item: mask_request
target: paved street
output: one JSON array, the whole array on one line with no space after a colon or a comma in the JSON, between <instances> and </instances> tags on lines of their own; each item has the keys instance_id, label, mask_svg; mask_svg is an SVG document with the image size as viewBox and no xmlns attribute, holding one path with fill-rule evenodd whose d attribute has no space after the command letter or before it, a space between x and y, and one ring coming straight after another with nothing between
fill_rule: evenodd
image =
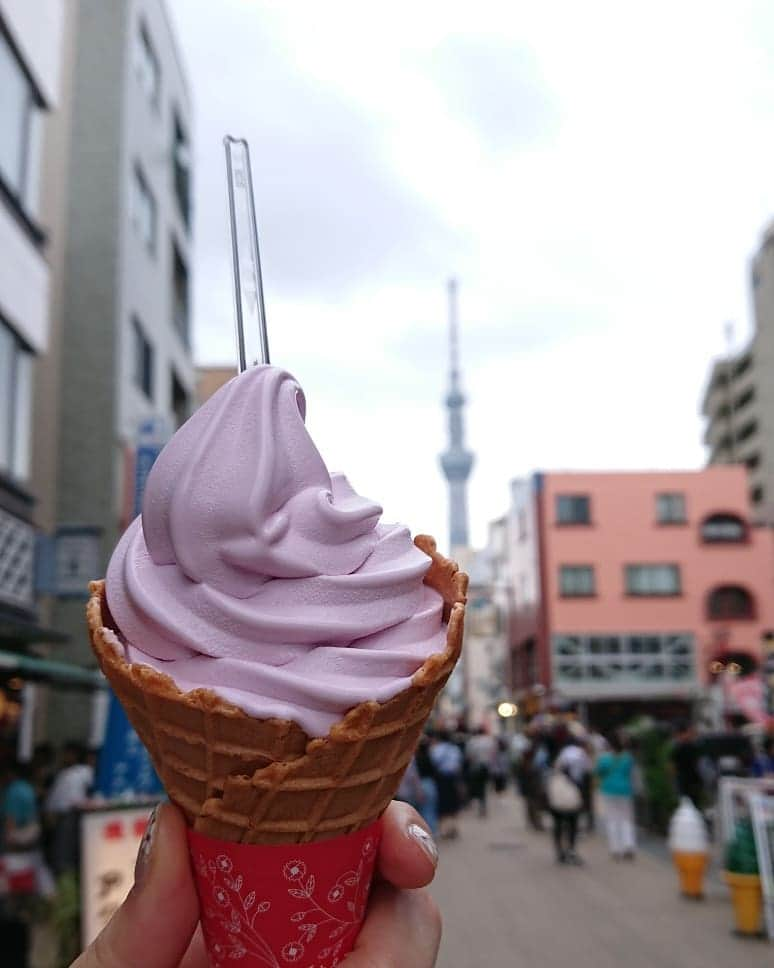
<instances>
[{"instance_id":1,"label":"paved street","mask_svg":"<svg viewBox=\"0 0 774 968\"><path fill-rule=\"evenodd\" d=\"M460 841L441 844L441 859L434 892L444 914L444 936L438 968L487 968L497 966L536 968L728 968L770 968L774 962L774 944L738 939L731 934L732 910L726 891L716 875L711 876L705 902L690 902L679 897L675 873L660 851L642 851L635 863L617 864L608 859L601 836L581 840L580 851L587 863L583 868L560 867L554 863L549 836L527 832L521 820L521 804L509 792L500 802L492 802L491 818L480 822L471 812L464 817Z\"/></svg>"}]
</instances>

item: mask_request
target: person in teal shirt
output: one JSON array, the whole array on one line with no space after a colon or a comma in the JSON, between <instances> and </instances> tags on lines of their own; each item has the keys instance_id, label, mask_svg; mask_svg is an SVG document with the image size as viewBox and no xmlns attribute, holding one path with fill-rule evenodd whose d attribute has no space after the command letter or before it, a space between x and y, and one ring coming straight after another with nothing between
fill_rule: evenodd
<instances>
[{"instance_id":1,"label":"person in teal shirt","mask_svg":"<svg viewBox=\"0 0 774 968\"><path fill-rule=\"evenodd\" d=\"M25 765L14 763L7 768L6 776L7 782L4 788L0 788L0 817L2 821L3 839L5 849L12 849L15 845L15 833L37 823L39 819L35 791L25 774Z\"/></svg>"},{"instance_id":2,"label":"person in teal shirt","mask_svg":"<svg viewBox=\"0 0 774 968\"><path fill-rule=\"evenodd\" d=\"M610 751L601 754L597 760L595 771L599 779L600 798L603 811L609 850L614 859L633 859L636 851L636 832L634 820L634 786L635 760L631 753L624 748L619 736L615 734L609 738Z\"/></svg>"}]
</instances>

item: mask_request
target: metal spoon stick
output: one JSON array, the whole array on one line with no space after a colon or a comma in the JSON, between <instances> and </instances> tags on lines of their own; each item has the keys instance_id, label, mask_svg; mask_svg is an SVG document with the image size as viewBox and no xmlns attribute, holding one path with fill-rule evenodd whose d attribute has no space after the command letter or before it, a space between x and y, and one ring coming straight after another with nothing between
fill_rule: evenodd
<instances>
[{"instance_id":1,"label":"metal spoon stick","mask_svg":"<svg viewBox=\"0 0 774 968\"><path fill-rule=\"evenodd\" d=\"M270 363L259 248L249 151L246 140L225 136L224 143L226 159L235 301L237 346L240 373L249 365Z\"/></svg>"}]
</instances>

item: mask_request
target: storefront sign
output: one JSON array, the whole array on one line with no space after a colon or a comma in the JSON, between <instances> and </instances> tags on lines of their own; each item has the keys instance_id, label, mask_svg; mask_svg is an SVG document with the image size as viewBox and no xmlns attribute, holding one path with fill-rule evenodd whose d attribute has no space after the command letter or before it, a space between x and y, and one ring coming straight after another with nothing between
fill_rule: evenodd
<instances>
[{"instance_id":1,"label":"storefront sign","mask_svg":"<svg viewBox=\"0 0 774 968\"><path fill-rule=\"evenodd\" d=\"M137 852L151 813L152 805L138 808L125 808L84 813L81 818L81 929L83 946L91 943L126 897L134 881L134 868Z\"/></svg>"}]
</instances>

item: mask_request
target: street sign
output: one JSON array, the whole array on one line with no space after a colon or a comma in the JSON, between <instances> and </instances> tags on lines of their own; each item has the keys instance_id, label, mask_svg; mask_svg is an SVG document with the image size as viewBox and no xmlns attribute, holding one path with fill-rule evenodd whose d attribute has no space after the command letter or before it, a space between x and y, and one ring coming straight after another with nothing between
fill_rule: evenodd
<instances>
[{"instance_id":1,"label":"street sign","mask_svg":"<svg viewBox=\"0 0 774 968\"><path fill-rule=\"evenodd\" d=\"M88 583L100 575L102 571L100 563L100 549L101 529L91 526L63 526L57 530L55 539L54 562L54 590L56 595L63 597L82 597L88 595Z\"/></svg>"}]
</instances>

